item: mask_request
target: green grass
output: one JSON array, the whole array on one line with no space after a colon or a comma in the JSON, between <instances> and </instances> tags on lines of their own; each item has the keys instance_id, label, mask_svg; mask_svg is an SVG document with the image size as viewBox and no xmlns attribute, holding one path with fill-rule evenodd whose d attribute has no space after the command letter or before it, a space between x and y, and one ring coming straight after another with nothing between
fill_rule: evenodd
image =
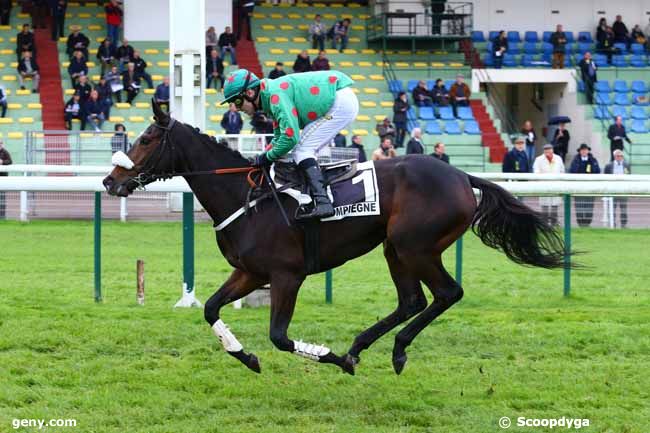
<instances>
[{"instance_id":1,"label":"green grass","mask_svg":"<svg viewBox=\"0 0 650 433\"><path fill-rule=\"evenodd\" d=\"M591 268L574 272L572 297L562 297L562 272L518 267L471 236L466 237L464 271L465 298L420 334L408 350L409 360L401 376L394 375L390 361L394 332L363 353L356 377L345 375L336 367L318 364L274 349L268 338L269 309L224 309L222 316L246 348L259 356L263 374L255 375L223 352L199 310L172 310L181 286L181 229L177 223L106 223L102 232L104 304L93 303L92 224L88 222L0 222L0 432L13 431L12 418L75 418L78 428L49 428L49 432L119 433L316 432L496 432L500 416L539 418L590 418L589 432L646 432L650 421L650 367L650 290L648 286L647 249L650 231L574 230L575 248L587 251L580 260ZM346 351L357 333L394 308L396 296L380 249L334 271L334 305L324 304L323 275L309 278L302 289L290 333L292 338L328 345L338 354ZM205 301L231 271L217 250L211 226L201 223L196 229L197 289L199 298ZM135 306L135 259L146 261L146 306ZM513 426L508 431L547 431ZM445 262L453 270L453 247Z\"/></svg>"}]
</instances>

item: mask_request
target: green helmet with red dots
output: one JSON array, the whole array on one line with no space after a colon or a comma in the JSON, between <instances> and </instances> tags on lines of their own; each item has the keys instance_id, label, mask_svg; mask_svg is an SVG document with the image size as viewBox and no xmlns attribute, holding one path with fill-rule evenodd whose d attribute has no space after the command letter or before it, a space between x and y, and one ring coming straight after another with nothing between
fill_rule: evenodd
<instances>
[{"instance_id":1,"label":"green helmet with red dots","mask_svg":"<svg viewBox=\"0 0 650 433\"><path fill-rule=\"evenodd\" d=\"M260 81L258 77L253 73L245 69L239 69L230 73L225 80L224 89L224 95L225 99L220 103L223 104L231 102L245 92L245 90L259 87Z\"/></svg>"}]
</instances>

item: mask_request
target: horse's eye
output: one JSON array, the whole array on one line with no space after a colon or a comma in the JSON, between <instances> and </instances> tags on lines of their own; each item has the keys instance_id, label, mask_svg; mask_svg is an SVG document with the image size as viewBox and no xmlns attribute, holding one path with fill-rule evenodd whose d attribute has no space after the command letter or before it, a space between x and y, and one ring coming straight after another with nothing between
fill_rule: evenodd
<instances>
[{"instance_id":1,"label":"horse's eye","mask_svg":"<svg viewBox=\"0 0 650 433\"><path fill-rule=\"evenodd\" d=\"M145 145L145 146L149 144L149 140L145 138L141 138L140 140L140 144Z\"/></svg>"}]
</instances>

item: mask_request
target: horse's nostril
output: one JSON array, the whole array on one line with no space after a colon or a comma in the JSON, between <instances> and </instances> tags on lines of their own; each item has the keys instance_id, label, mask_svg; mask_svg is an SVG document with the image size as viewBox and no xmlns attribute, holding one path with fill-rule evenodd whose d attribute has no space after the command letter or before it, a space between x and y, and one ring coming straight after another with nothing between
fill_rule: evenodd
<instances>
[{"instance_id":1,"label":"horse's nostril","mask_svg":"<svg viewBox=\"0 0 650 433\"><path fill-rule=\"evenodd\" d=\"M111 187L114 181L114 180L111 176L107 176L103 181L103 185L108 189Z\"/></svg>"}]
</instances>

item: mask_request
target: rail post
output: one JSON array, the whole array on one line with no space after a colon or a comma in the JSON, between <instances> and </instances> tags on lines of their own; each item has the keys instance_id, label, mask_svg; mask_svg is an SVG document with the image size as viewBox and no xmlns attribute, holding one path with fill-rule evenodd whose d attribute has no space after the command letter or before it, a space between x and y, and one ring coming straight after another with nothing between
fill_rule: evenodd
<instances>
[{"instance_id":1,"label":"rail post","mask_svg":"<svg viewBox=\"0 0 650 433\"><path fill-rule=\"evenodd\" d=\"M456 280L457 284L462 286L462 277L463 243L463 236L462 236L456 240Z\"/></svg>"},{"instance_id":2,"label":"rail post","mask_svg":"<svg viewBox=\"0 0 650 433\"><path fill-rule=\"evenodd\" d=\"M101 283L101 225L102 213L101 192L94 192L94 292L94 296L95 302L102 302Z\"/></svg>"},{"instance_id":3,"label":"rail post","mask_svg":"<svg viewBox=\"0 0 650 433\"><path fill-rule=\"evenodd\" d=\"M571 196L565 193L564 198L564 296L569 296L571 287Z\"/></svg>"},{"instance_id":4,"label":"rail post","mask_svg":"<svg viewBox=\"0 0 650 433\"><path fill-rule=\"evenodd\" d=\"M327 270L325 274L325 299L327 304L332 304L332 290L333 278L333 274L332 270Z\"/></svg>"},{"instance_id":5,"label":"rail post","mask_svg":"<svg viewBox=\"0 0 650 433\"><path fill-rule=\"evenodd\" d=\"M183 234L183 293L181 299L176 303L175 307L201 307L201 303L195 298L194 275L194 198L193 193L184 192L182 201L183 203L183 220L182 224Z\"/></svg>"}]
</instances>

